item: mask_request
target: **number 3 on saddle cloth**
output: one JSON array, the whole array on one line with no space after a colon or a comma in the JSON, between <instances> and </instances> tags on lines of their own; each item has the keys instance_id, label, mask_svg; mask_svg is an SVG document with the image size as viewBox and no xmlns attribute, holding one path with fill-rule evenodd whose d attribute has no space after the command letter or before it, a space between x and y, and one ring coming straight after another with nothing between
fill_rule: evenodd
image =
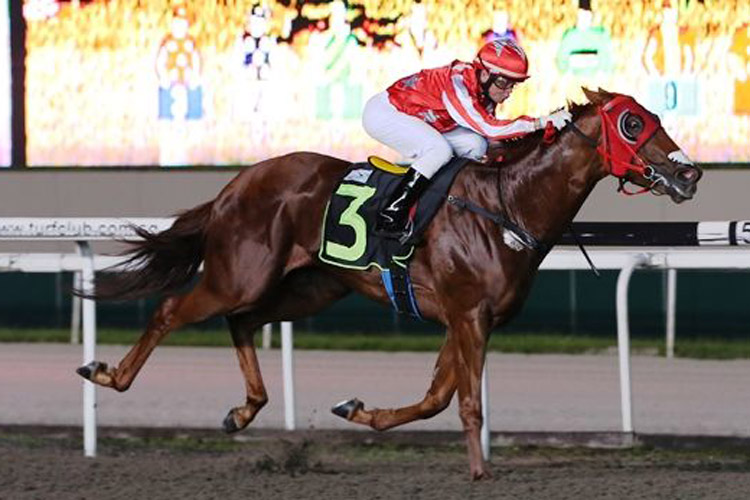
<instances>
[{"instance_id":1,"label":"number 3 on saddle cloth","mask_svg":"<svg viewBox=\"0 0 750 500\"><path fill-rule=\"evenodd\" d=\"M398 183L406 168L395 166L377 157L370 157L367 162L352 164L337 186L328 203L323 221L321 244L318 256L320 260L329 264L349 269L367 270L373 267L380 269L384 286L396 311L422 319L412 290L408 267L415 247L431 220L445 200L449 189L458 172L469 161L463 158L454 158L436 173L429 187L421 196L411 215L414 226L413 234L405 244L393 239L383 238L375 234L374 229L377 215Z\"/></svg>"}]
</instances>

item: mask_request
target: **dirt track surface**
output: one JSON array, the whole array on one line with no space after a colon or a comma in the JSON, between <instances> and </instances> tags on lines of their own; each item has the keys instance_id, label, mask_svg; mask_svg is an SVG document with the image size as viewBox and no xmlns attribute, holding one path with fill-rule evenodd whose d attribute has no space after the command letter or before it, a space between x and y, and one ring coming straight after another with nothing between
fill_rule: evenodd
<instances>
[{"instance_id":1,"label":"dirt track surface","mask_svg":"<svg viewBox=\"0 0 750 500\"><path fill-rule=\"evenodd\" d=\"M481 482L469 482L465 451L452 437L420 442L410 435L407 443L389 438L361 439L361 432L344 439L334 432L259 435L239 441L229 438L216 438L212 433L168 434L137 434L112 431L102 436L99 458L87 459L80 455L80 438L75 430L45 428L25 429L6 427L0 430L0 499L236 499L315 499L338 498L361 499L484 499L488 498L539 499L746 499L750 497L750 455L747 451L737 452L626 450L605 450L510 448L495 449L490 469L494 477Z\"/></svg>"}]
</instances>

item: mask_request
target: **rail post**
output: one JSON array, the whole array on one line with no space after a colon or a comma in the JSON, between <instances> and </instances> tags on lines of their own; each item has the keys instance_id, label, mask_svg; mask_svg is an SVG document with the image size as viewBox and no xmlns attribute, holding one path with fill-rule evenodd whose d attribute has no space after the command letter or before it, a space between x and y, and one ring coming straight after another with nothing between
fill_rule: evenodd
<instances>
[{"instance_id":1,"label":"rail post","mask_svg":"<svg viewBox=\"0 0 750 500\"><path fill-rule=\"evenodd\" d=\"M628 315L628 294L630 279L635 268L643 264L644 256L633 256L621 270L617 278L616 299L617 331L618 337L618 353L620 377L621 408L622 430L626 433L633 433L633 419L630 364L629 328Z\"/></svg>"},{"instance_id":2,"label":"rail post","mask_svg":"<svg viewBox=\"0 0 750 500\"><path fill-rule=\"evenodd\" d=\"M83 380L83 426L84 456L89 457L95 457L97 444L96 407L96 392L95 385L87 380ZM96 312L94 300L82 299L83 349L83 362L84 366L95 360L96 333ZM90 245L87 241L76 241L78 252L82 259L81 276L82 290L86 293L94 292L94 262L93 255Z\"/></svg>"},{"instance_id":3,"label":"rail post","mask_svg":"<svg viewBox=\"0 0 750 500\"><path fill-rule=\"evenodd\" d=\"M488 381L488 371L486 355L481 380L481 394L482 416L483 419L480 436L481 442L482 452L484 460L489 460L490 456L490 440L489 417L489 404Z\"/></svg>"},{"instance_id":4,"label":"rail post","mask_svg":"<svg viewBox=\"0 0 750 500\"><path fill-rule=\"evenodd\" d=\"M676 328L676 286L677 278L676 269L670 267L667 272L667 297L666 320L666 357L671 360L674 356L674 351Z\"/></svg>"},{"instance_id":5,"label":"rail post","mask_svg":"<svg viewBox=\"0 0 750 500\"><path fill-rule=\"evenodd\" d=\"M283 374L284 400L285 426L287 430L295 430L296 427L295 408L294 377L293 362L293 349L292 322L284 321L281 325L282 372Z\"/></svg>"}]
</instances>

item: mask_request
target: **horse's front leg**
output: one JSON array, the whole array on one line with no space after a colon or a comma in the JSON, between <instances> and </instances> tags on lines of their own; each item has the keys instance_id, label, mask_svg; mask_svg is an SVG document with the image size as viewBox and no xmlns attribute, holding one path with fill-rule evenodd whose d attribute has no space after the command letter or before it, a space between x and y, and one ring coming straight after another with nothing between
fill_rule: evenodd
<instances>
[{"instance_id":1,"label":"horse's front leg","mask_svg":"<svg viewBox=\"0 0 750 500\"><path fill-rule=\"evenodd\" d=\"M463 425L466 438L472 479L489 478L489 473L485 466L481 448L480 432L483 422L481 400L481 378L485 360L486 344L489 327L478 317L473 318L462 318L451 321L451 326L455 332L456 366L459 403L459 414Z\"/></svg>"},{"instance_id":2,"label":"horse's front leg","mask_svg":"<svg viewBox=\"0 0 750 500\"><path fill-rule=\"evenodd\" d=\"M356 423L366 425L378 430L384 430L420 419L427 419L439 413L448 406L456 389L456 379L454 367L455 359L455 352L452 335L449 330L445 342L440 351L434 370L432 383L425 396L421 401L413 405L395 409L364 409L364 403L357 399L353 399L342 402L332 408L333 413Z\"/></svg>"},{"instance_id":3,"label":"horse's front leg","mask_svg":"<svg viewBox=\"0 0 750 500\"><path fill-rule=\"evenodd\" d=\"M242 373L245 379L246 391L246 401L245 405L233 408L228 413L223 422L225 432L232 433L243 429L254 419L256 415L268 402L268 398L257 359L254 343L254 337L256 329L259 325L253 321L251 314L239 315L226 316Z\"/></svg>"}]
</instances>

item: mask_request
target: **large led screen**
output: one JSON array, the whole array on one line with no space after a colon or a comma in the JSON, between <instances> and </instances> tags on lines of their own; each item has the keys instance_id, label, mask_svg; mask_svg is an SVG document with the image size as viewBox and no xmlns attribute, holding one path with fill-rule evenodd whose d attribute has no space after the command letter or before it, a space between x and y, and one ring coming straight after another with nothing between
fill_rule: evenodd
<instances>
[{"instance_id":1,"label":"large led screen","mask_svg":"<svg viewBox=\"0 0 750 500\"><path fill-rule=\"evenodd\" d=\"M591 11L579 9L576 1L530 0L366 0L362 2L281 0L258 3L236 0L107 0L85 1L26 0L27 39L26 114L28 163L33 166L169 165L242 165L294 150L313 150L353 160L375 153L394 156L367 136L359 121L364 101L401 76L458 59L471 60L482 42L500 36L514 36L528 52L532 78L518 87L498 112L505 117L545 114L571 100L583 102L582 85L631 94L660 116L671 135L694 160L705 162L750 162L750 4L747 0L657 1L616 0L591 2Z\"/></svg>"}]
</instances>

